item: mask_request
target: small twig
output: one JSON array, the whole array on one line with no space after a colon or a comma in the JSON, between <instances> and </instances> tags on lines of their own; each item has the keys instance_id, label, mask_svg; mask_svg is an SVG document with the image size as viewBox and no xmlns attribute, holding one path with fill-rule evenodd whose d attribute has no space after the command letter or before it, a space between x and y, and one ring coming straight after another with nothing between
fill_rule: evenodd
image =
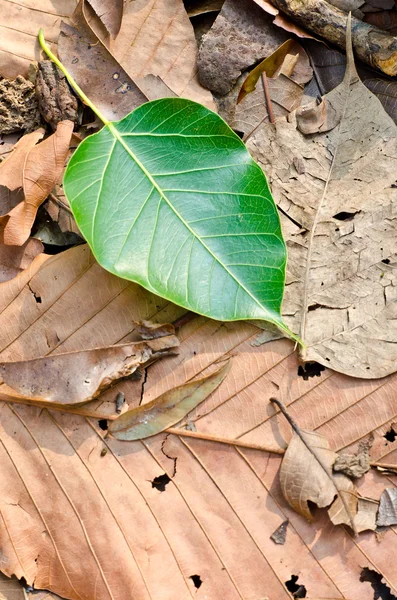
<instances>
[{"instance_id":1,"label":"small twig","mask_svg":"<svg viewBox=\"0 0 397 600\"><path fill-rule=\"evenodd\" d=\"M68 206L58 198L55 194L51 193L49 195L50 200L57 204L62 208L72 215L73 215L72 211L69 206Z\"/></svg>"},{"instance_id":2,"label":"small twig","mask_svg":"<svg viewBox=\"0 0 397 600\"><path fill-rule=\"evenodd\" d=\"M383 469L392 471L397 472L397 464L393 464L378 462L370 462L370 466L373 468L378 468L378 467Z\"/></svg>"},{"instance_id":3,"label":"small twig","mask_svg":"<svg viewBox=\"0 0 397 600\"><path fill-rule=\"evenodd\" d=\"M275 123L275 119L273 111L272 102L269 89L267 76L265 72L261 72L261 78L263 83L265 99L270 123L274 124Z\"/></svg>"},{"instance_id":4,"label":"small twig","mask_svg":"<svg viewBox=\"0 0 397 600\"><path fill-rule=\"evenodd\" d=\"M276 404L293 429L307 449L314 457L331 481L343 504L350 521L354 534L359 535L354 521L354 517L352 514L344 496L345 490L341 490L335 480L329 467L323 461L320 455L318 454L316 449L308 444L301 430L289 414L284 406L278 399L270 398L272 403Z\"/></svg>"},{"instance_id":5,"label":"small twig","mask_svg":"<svg viewBox=\"0 0 397 600\"><path fill-rule=\"evenodd\" d=\"M172 323L175 329L179 329L180 328L191 321L195 316L196 318L197 314L191 311L188 311Z\"/></svg>"},{"instance_id":6,"label":"small twig","mask_svg":"<svg viewBox=\"0 0 397 600\"><path fill-rule=\"evenodd\" d=\"M281 455L285 454L285 449L281 448L272 448L260 445L250 443L234 439L223 438L202 433L198 432L195 432L179 428L168 428L164 432L180 436L189 437L197 439L235 446L244 448L253 449L276 454Z\"/></svg>"}]
</instances>

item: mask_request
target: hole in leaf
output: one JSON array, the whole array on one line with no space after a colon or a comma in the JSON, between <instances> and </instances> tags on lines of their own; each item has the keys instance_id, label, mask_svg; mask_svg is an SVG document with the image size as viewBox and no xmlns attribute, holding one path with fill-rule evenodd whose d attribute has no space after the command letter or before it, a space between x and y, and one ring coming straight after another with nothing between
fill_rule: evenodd
<instances>
[{"instance_id":1,"label":"hole in leaf","mask_svg":"<svg viewBox=\"0 0 397 600\"><path fill-rule=\"evenodd\" d=\"M354 216L360 211L352 212L347 212L343 211L334 215L333 218L342 221L349 221L353 220Z\"/></svg>"},{"instance_id":2,"label":"hole in leaf","mask_svg":"<svg viewBox=\"0 0 397 600\"><path fill-rule=\"evenodd\" d=\"M152 487L157 489L161 492L164 492L167 484L171 481L170 477L165 473L155 478L154 478L151 483L152 483Z\"/></svg>"},{"instance_id":3,"label":"hole in leaf","mask_svg":"<svg viewBox=\"0 0 397 600\"><path fill-rule=\"evenodd\" d=\"M373 570L366 567L361 571L360 578L360 582L369 582L374 590L374 600L397 600L397 597L392 593L390 589L382 580L382 575Z\"/></svg>"},{"instance_id":4,"label":"hole in leaf","mask_svg":"<svg viewBox=\"0 0 397 600\"><path fill-rule=\"evenodd\" d=\"M244 133L240 131L236 130L233 131L242 139L244 137Z\"/></svg>"},{"instance_id":5,"label":"hole in leaf","mask_svg":"<svg viewBox=\"0 0 397 600\"><path fill-rule=\"evenodd\" d=\"M383 437L389 442L394 442L397 436L397 432L394 430L393 425L392 425L390 429L385 433Z\"/></svg>"},{"instance_id":6,"label":"hole in leaf","mask_svg":"<svg viewBox=\"0 0 397 600\"><path fill-rule=\"evenodd\" d=\"M383 258L382 263L386 264L390 264L390 259L386 259L388 258L384 259Z\"/></svg>"},{"instance_id":7,"label":"hole in leaf","mask_svg":"<svg viewBox=\"0 0 397 600\"><path fill-rule=\"evenodd\" d=\"M296 583L298 582L298 576L296 575L292 575L290 580L285 582L287 589L292 595L293 598L305 598L307 593L307 591L304 585Z\"/></svg>"},{"instance_id":8,"label":"hole in leaf","mask_svg":"<svg viewBox=\"0 0 397 600\"><path fill-rule=\"evenodd\" d=\"M325 370L324 366L316 362L308 362L298 367L298 376L302 377L306 381L311 377L321 377L321 372Z\"/></svg>"},{"instance_id":9,"label":"hole in leaf","mask_svg":"<svg viewBox=\"0 0 397 600\"><path fill-rule=\"evenodd\" d=\"M193 575L189 577L193 582L196 589L199 589L203 583L201 577L198 575Z\"/></svg>"},{"instance_id":10,"label":"hole in leaf","mask_svg":"<svg viewBox=\"0 0 397 600\"><path fill-rule=\"evenodd\" d=\"M103 430L105 431L108 430L108 420L106 419L100 419L98 422L99 427Z\"/></svg>"}]
</instances>

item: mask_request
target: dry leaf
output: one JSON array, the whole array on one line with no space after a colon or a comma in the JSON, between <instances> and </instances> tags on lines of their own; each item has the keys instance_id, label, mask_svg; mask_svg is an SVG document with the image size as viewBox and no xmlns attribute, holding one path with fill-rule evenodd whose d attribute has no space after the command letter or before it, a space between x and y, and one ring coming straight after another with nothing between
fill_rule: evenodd
<instances>
[{"instance_id":1,"label":"dry leaf","mask_svg":"<svg viewBox=\"0 0 397 600\"><path fill-rule=\"evenodd\" d=\"M46 38L52 49L56 51L56 44L62 19L67 22L74 10L76 4L75 0L58 0L54 1L42 0L23 0L22 4L7 0L0 0L0 27L1 31L0 42L0 73L2 77L13 79L20 75L27 77L31 61L39 61L41 57L41 52L37 37L38 30L42 27L46 34Z\"/></svg>"},{"instance_id":2,"label":"dry leaf","mask_svg":"<svg viewBox=\"0 0 397 600\"><path fill-rule=\"evenodd\" d=\"M25 592L22 583L18 581L15 577L9 578L0 573L0 600L64 600L56 595L46 591L40 591L36 590L33 592Z\"/></svg>"},{"instance_id":3,"label":"dry leaf","mask_svg":"<svg viewBox=\"0 0 397 600\"><path fill-rule=\"evenodd\" d=\"M337 454L329 448L329 443L325 437L314 432L300 430L303 439L295 433L285 453L280 471L281 488L284 496L293 509L310 521L313 519L308 503L309 501L322 508L332 505L328 512L333 524L345 523L355 530L354 521L357 510L357 493L354 485L350 479L343 474L332 474L332 466L335 461ZM335 495L337 498L334 503Z\"/></svg>"},{"instance_id":4,"label":"dry leaf","mask_svg":"<svg viewBox=\"0 0 397 600\"><path fill-rule=\"evenodd\" d=\"M67 598L90 597L94 588L97 600L109 600L109 596L147 600L189 600L203 593L214 600L250 598L291 599L284 583L297 573L310 598L373 600L374 592L370 584L359 580L364 567L381 571L396 594L395 532L389 528L381 545L372 533L354 538L342 528L332 526L325 514L311 524L290 509L281 494L278 477L280 457L257 451L232 448L220 444L162 434L148 440L128 443L104 437L96 421L70 414L2 403L0 425L0 533L2 553L1 569ZM216 364L234 355L231 372L222 385L189 415L200 432L278 447L291 435L266 400L279 392L301 426L326 436L337 451L352 452L358 440L374 430L373 460L393 461L397 441L386 446L384 436L397 416L396 376L378 380L356 380L326 369L317 377L303 378L297 375L299 365L292 342L284 339L271 342L264 348L251 346L260 330L248 323L219 323L197 316L180 328L180 355L153 364L141 382L128 380L105 392L101 413L109 406L113 414L116 392L123 391L130 407L150 401L171 388L211 372ZM135 327L133 322L145 319L171 323L184 313L136 285L109 275L94 262L87 248L82 246L50 258L39 256L28 270L0 288L0 360L27 360L40 355L93 348L127 341ZM371 497L371 490L382 491L388 479L370 471L360 483L360 493ZM290 521L286 544L278 547L269 537L287 517ZM163 477L164 493L151 484L157 477ZM194 586L192 575L202 578L199 591ZM104 445L109 451L101 456Z\"/></svg>"},{"instance_id":5,"label":"dry leaf","mask_svg":"<svg viewBox=\"0 0 397 600\"><path fill-rule=\"evenodd\" d=\"M171 335L152 340L118 345L90 350L58 354L53 357L47 357L24 361L0 363L0 382L6 385L9 389L1 386L1 392L13 398L22 397L32 402L39 402L44 404L81 405L97 397L121 378L127 377L136 371L138 367L146 365L163 356L167 356L179 343L175 336Z\"/></svg>"},{"instance_id":6,"label":"dry leaf","mask_svg":"<svg viewBox=\"0 0 397 600\"><path fill-rule=\"evenodd\" d=\"M380 499L380 503L378 516L376 524L380 527L383 526L389 526L397 524L397 490L394 488L388 488L384 490L384 491Z\"/></svg>"},{"instance_id":7,"label":"dry leaf","mask_svg":"<svg viewBox=\"0 0 397 600\"><path fill-rule=\"evenodd\" d=\"M225 0L185 0L184 2L187 13L190 18L203 14L220 11Z\"/></svg>"},{"instance_id":8,"label":"dry leaf","mask_svg":"<svg viewBox=\"0 0 397 600\"><path fill-rule=\"evenodd\" d=\"M377 517L379 506L379 502L372 499L358 497L357 513L354 520L355 526L358 533L365 531L375 531L377 526Z\"/></svg>"},{"instance_id":9,"label":"dry leaf","mask_svg":"<svg viewBox=\"0 0 397 600\"><path fill-rule=\"evenodd\" d=\"M71 24L62 24L58 44L58 51L60 59L74 79L79 83L86 92L90 99L109 120L118 120L122 118L132 110L148 100L118 62L96 36L86 21L85 11L83 12L84 3L80 2L73 14Z\"/></svg>"},{"instance_id":10,"label":"dry leaf","mask_svg":"<svg viewBox=\"0 0 397 600\"><path fill-rule=\"evenodd\" d=\"M254 0L255 3L263 9L269 14L275 16L275 19L273 20L273 24L283 29L287 32L292 33L302 38L316 39L304 29L283 15L272 3L267 0Z\"/></svg>"},{"instance_id":11,"label":"dry leaf","mask_svg":"<svg viewBox=\"0 0 397 600\"><path fill-rule=\"evenodd\" d=\"M281 545L285 544L286 540L286 536L288 524L289 524L289 520L288 519L284 521L281 524L271 536L270 536L273 541L277 544L281 544Z\"/></svg>"},{"instance_id":12,"label":"dry leaf","mask_svg":"<svg viewBox=\"0 0 397 600\"><path fill-rule=\"evenodd\" d=\"M230 361L218 370L205 377L189 382L165 392L157 398L146 404L137 407L125 413L112 422L109 428L109 433L117 439L130 441L146 438L157 434L179 422L218 387L226 376L230 369Z\"/></svg>"},{"instance_id":13,"label":"dry leaf","mask_svg":"<svg viewBox=\"0 0 397 600\"><path fill-rule=\"evenodd\" d=\"M16 146L14 152L0 165L0 184L14 192L23 186L24 199L9 209L0 219L0 223L4 226L4 244L21 246L28 240L38 207L44 201L55 185L62 173L69 149L69 145L74 125L72 121L64 121L59 123L56 132L36 146L36 142L43 136L43 129L23 137Z\"/></svg>"},{"instance_id":14,"label":"dry leaf","mask_svg":"<svg viewBox=\"0 0 397 600\"><path fill-rule=\"evenodd\" d=\"M123 13L123 0L87 0L96 13L112 37L115 38L119 32L121 25Z\"/></svg>"},{"instance_id":15,"label":"dry leaf","mask_svg":"<svg viewBox=\"0 0 397 600\"><path fill-rule=\"evenodd\" d=\"M30 238L21 246L16 247L4 244L4 228L0 223L0 283L5 282L13 278L30 265L34 258L43 252L44 248L42 243L39 239Z\"/></svg>"},{"instance_id":16,"label":"dry leaf","mask_svg":"<svg viewBox=\"0 0 397 600\"><path fill-rule=\"evenodd\" d=\"M306 361L316 361L352 376L365 378L382 377L395 371L397 362L394 340L397 334L394 328L397 305L394 290L397 276L393 265L397 249L394 212L397 195L394 185L397 160L397 128L375 97L366 89L357 76L350 49L350 60L343 83L325 97L333 106L340 124L329 132L307 138L298 131L295 120L280 119L275 127L264 124L249 139L248 148L263 167L270 180L274 197L284 215L283 222L289 250L289 271L283 309L289 326L295 331L299 331L307 346L303 356Z\"/></svg>"},{"instance_id":17,"label":"dry leaf","mask_svg":"<svg viewBox=\"0 0 397 600\"><path fill-rule=\"evenodd\" d=\"M182 0L136 0L125 4L121 28L117 38L108 45L113 55L132 79L144 77L149 74L161 77L165 84L176 94L201 103L214 110L215 106L210 92L201 86L197 77L197 47L193 29L183 4ZM90 25L100 34L94 20L90 20Z\"/></svg>"}]
</instances>

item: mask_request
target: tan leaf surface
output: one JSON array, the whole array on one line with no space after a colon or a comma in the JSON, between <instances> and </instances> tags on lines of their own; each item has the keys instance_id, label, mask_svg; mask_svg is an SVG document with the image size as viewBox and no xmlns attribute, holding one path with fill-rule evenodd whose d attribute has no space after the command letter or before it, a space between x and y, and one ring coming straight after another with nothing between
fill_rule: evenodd
<instances>
[{"instance_id":1,"label":"tan leaf surface","mask_svg":"<svg viewBox=\"0 0 397 600\"><path fill-rule=\"evenodd\" d=\"M118 34L121 25L123 12L123 0L88 0L90 4L110 34L114 37Z\"/></svg>"},{"instance_id":2,"label":"tan leaf surface","mask_svg":"<svg viewBox=\"0 0 397 600\"><path fill-rule=\"evenodd\" d=\"M56 44L62 20L67 21L76 7L76 0L24 0L17 2L10 0L0 0L0 72L1 76L12 79L20 75L27 77L29 66L32 61L38 61L42 56L37 37L38 31L42 26L53 50L56 49Z\"/></svg>"},{"instance_id":3,"label":"tan leaf surface","mask_svg":"<svg viewBox=\"0 0 397 600\"><path fill-rule=\"evenodd\" d=\"M287 289L283 309L290 326L301 335L307 345L304 360L316 361L352 376L369 378L385 376L395 371L397 365L396 330L396 260L397 244L395 211L397 191L394 187L397 162L397 127L376 98L358 79L351 53L344 81L325 97L336 127L312 137L305 136L299 131L294 118L278 120L275 128L265 124L256 130L248 142L248 148L269 176L274 196L284 216L283 223L288 242L289 254Z\"/></svg>"},{"instance_id":4,"label":"tan leaf surface","mask_svg":"<svg viewBox=\"0 0 397 600\"><path fill-rule=\"evenodd\" d=\"M363 567L381 572L393 593L397 593L397 575L395 567L396 532L389 528L379 544L371 531L354 538L343 528L332 526L327 515L319 514L311 525L288 506L282 495L278 475L281 460L279 456L163 434L145 441L127 442L104 438L97 420L14 404L0 403L0 538L3 572L25 577L29 582L67 598L92 598L95 589L96 600L135 598L142 600L206 600L291 599L285 585L294 573L307 588L307 598L374 600L370 582L359 582ZM113 411L116 391L123 391L130 407L149 401L175 386L213 371L220 360L233 356L232 370L221 386L190 415L199 431L223 437L237 437L249 442L284 447L292 435L283 417L275 413L267 399L277 394L300 425L327 437L333 450L353 451L358 441L373 430L375 438L371 459L397 463L397 441L386 446L384 435L397 417L396 376L375 380L358 380L327 370L307 381L297 375L298 363L291 341L281 339L260 347L252 346L259 329L248 323L218 323L198 316L179 329L180 355L154 363L141 381L127 381L106 392L91 408L101 404L100 412ZM82 246L53 257L39 257L26 272L0 287L0 360L32 359L37 356L125 342L135 327L134 322L147 318L159 322L173 322L182 312L135 285L104 272L93 260L86 246ZM385 487L393 486L395 480L371 472L366 474L359 486L360 494L378 500ZM290 522L285 545L275 545L270 536L287 517ZM152 486L152 481L166 472L170 479L163 492ZM191 576L199 575L203 584L196 590ZM34 294L40 295L42 302L37 304Z\"/></svg>"},{"instance_id":5,"label":"tan leaf surface","mask_svg":"<svg viewBox=\"0 0 397 600\"><path fill-rule=\"evenodd\" d=\"M354 484L347 476L340 474L332 475L332 466L338 455L329 448L328 442L325 437L314 432L301 430L302 439L295 433L290 442L285 454L280 471L280 481L282 493L291 506L311 522L313 518L308 504L308 500L322 508L332 505L329 514L333 524L345 523L354 528L354 519L357 512L358 499ZM335 496L339 496L333 505Z\"/></svg>"},{"instance_id":6,"label":"tan leaf surface","mask_svg":"<svg viewBox=\"0 0 397 600\"><path fill-rule=\"evenodd\" d=\"M215 111L215 106L211 93L199 84L197 73L197 47L193 29L183 4L182 0L137 0L125 3L121 28L117 38L109 43L109 47L112 53L131 78L140 78L150 74L161 77L165 84L177 95L199 102Z\"/></svg>"},{"instance_id":7,"label":"tan leaf surface","mask_svg":"<svg viewBox=\"0 0 397 600\"><path fill-rule=\"evenodd\" d=\"M72 121L63 121L58 124L56 132L39 144L35 145L44 133L42 129L25 136L20 140L11 154L0 166L0 184L7 187L13 192L23 187L24 196L23 200L6 207L7 213L0 217L0 223L4 228L4 243L9 245L18 246L25 244L29 236L38 208L52 190L62 173L69 149L70 141L74 125Z\"/></svg>"}]
</instances>

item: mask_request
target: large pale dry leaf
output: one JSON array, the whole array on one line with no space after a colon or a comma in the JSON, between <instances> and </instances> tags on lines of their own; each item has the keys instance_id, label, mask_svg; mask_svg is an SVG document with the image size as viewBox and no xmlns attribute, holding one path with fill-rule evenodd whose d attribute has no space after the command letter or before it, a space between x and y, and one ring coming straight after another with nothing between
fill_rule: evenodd
<instances>
[{"instance_id":1,"label":"large pale dry leaf","mask_svg":"<svg viewBox=\"0 0 397 600\"><path fill-rule=\"evenodd\" d=\"M344 474L332 474L332 467L337 457L336 453L330 449L328 441L325 437L314 432L301 430L301 437L295 432L286 451L280 470L280 478L281 488L284 496L293 509L311 521L313 518L308 503L309 501L322 508L332 505L329 512L330 517L334 524L345 523L354 529L354 520L357 513L358 498L355 487L351 480ZM337 500L333 501L337 495Z\"/></svg>"},{"instance_id":2,"label":"large pale dry leaf","mask_svg":"<svg viewBox=\"0 0 397 600\"><path fill-rule=\"evenodd\" d=\"M56 132L39 144L35 145L38 139L42 138L42 129L27 135L19 141L14 151L0 166L0 183L13 192L18 191L22 186L24 194L23 200L19 202L0 217L0 224L4 226L4 243L10 245L21 246L28 240L38 207L42 204L61 176L67 156L74 125L72 121L63 121L58 124Z\"/></svg>"},{"instance_id":3,"label":"large pale dry leaf","mask_svg":"<svg viewBox=\"0 0 397 600\"><path fill-rule=\"evenodd\" d=\"M381 572L394 594L397 589L395 558L397 538L394 529L387 530L380 544L372 532L354 538L342 528L331 525L326 514L310 524L290 508L282 497L278 477L280 456L162 434L144 441L128 442L102 438L104 432L86 417L2 403L0 425L0 540L2 551L1 569L67 598L117 598L138 598L142 600L191 600L195 598L238 600L265 598L290 600L285 584L296 573L310 598L373 600L371 583L359 580L363 567ZM189 415L200 432L278 447L290 439L290 429L266 400L278 393L302 427L326 436L334 450L352 452L358 441L374 429L375 439L371 459L396 462L397 442L385 444L385 434L397 418L396 376L375 380L357 380L325 369L319 376L304 379L298 375L298 363L292 342L284 339L259 347L252 346L259 329L248 323L219 323L197 316L180 328L180 356L161 360L149 368L145 379L120 383L93 404L92 411L102 400L101 414L113 405L117 391L123 391L130 407L150 401L171 388L212 372L220 361L234 355L231 372L218 389ZM28 270L0 288L0 360L22 360L53 353L85 349L128 341L136 320L147 318L160 322L173 322L182 312L131 283L112 276L95 264L86 247L82 246L53 257L39 257ZM361 494L378 500L385 486L394 486L393 481L370 471L358 485ZM290 521L286 544L278 547L269 537L288 517ZM151 482L167 473L170 480L161 493ZM202 586L196 590L192 578L195 574L201 578Z\"/></svg>"},{"instance_id":4,"label":"large pale dry leaf","mask_svg":"<svg viewBox=\"0 0 397 600\"><path fill-rule=\"evenodd\" d=\"M67 21L74 10L76 5L76 0L24 0L18 3L11 0L0 0L0 76L13 79L20 75L27 77L30 63L40 60L41 52L37 37L37 33L41 26L45 30L47 39L53 50L55 49L60 27L62 20Z\"/></svg>"},{"instance_id":5,"label":"large pale dry leaf","mask_svg":"<svg viewBox=\"0 0 397 600\"><path fill-rule=\"evenodd\" d=\"M397 127L383 109L376 97L362 84L357 75L350 50L350 59L343 82L325 97L333 114L333 121L340 123L330 131L310 137L301 134L294 119L277 121L275 128L265 124L249 139L248 147L270 178L275 199L285 216L283 222L289 248L289 268L284 309L287 320L294 331L299 331L307 346L303 358L316 361L353 376L366 378L381 377L395 371L397 366L396 323L397 302L394 292L397 274L393 266L396 259L397 245L395 209L397 194L395 187L395 170L397 166Z\"/></svg>"},{"instance_id":6,"label":"large pale dry leaf","mask_svg":"<svg viewBox=\"0 0 397 600\"><path fill-rule=\"evenodd\" d=\"M109 427L109 433L114 437L120 440L137 440L152 436L179 422L201 402L207 397L220 385L230 369L230 362L208 376L190 382L169 390L150 402L127 411L111 423Z\"/></svg>"},{"instance_id":7,"label":"large pale dry leaf","mask_svg":"<svg viewBox=\"0 0 397 600\"><path fill-rule=\"evenodd\" d=\"M136 0L125 4L122 22L120 31L115 40L108 42L109 48L115 57L131 78L141 78L149 74L161 77L165 84L177 95L199 102L214 110L215 106L211 93L200 85L197 76L197 47L193 29L183 4L182 0ZM95 22L89 22L95 29Z\"/></svg>"},{"instance_id":8,"label":"large pale dry leaf","mask_svg":"<svg viewBox=\"0 0 397 600\"><path fill-rule=\"evenodd\" d=\"M119 120L138 106L147 101L146 97L109 51L94 34L86 19L87 6L84 10L84 5L81 1L72 16L71 23L62 23L58 43L58 51L60 59L74 79L79 83L90 99L109 120Z\"/></svg>"},{"instance_id":9,"label":"large pale dry leaf","mask_svg":"<svg viewBox=\"0 0 397 600\"><path fill-rule=\"evenodd\" d=\"M95 398L121 378L130 376L140 367L168 354L178 346L178 339L172 334L153 340L124 344L84 351L71 352L32 360L0 363L0 382L6 384L10 390L1 386L1 391L11 397L20 397L45 404L61 404L67 406L84 404Z\"/></svg>"}]
</instances>

